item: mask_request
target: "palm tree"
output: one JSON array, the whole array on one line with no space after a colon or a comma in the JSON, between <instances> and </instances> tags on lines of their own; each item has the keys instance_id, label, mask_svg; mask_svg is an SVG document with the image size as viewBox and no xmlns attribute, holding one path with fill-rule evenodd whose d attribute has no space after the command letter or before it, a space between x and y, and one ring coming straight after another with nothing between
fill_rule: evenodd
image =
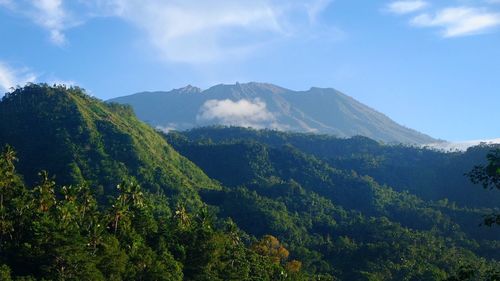
<instances>
[{"instance_id":1,"label":"palm tree","mask_svg":"<svg viewBox=\"0 0 500 281\"><path fill-rule=\"evenodd\" d=\"M46 171L43 171L38 174L41 178L41 182L38 186L34 188L35 196L36 200L38 204L38 209L43 212L47 212L50 208L56 204L55 191L54 193L55 182L51 179Z\"/></svg>"},{"instance_id":2,"label":"palm tree","mask_svg":"<svg viewBox=\"0 0 500 281\"><path fill-rule=\"evenodd\" d=\"M14 150L13 150L11 146L7 145L4 149L0 159L0 210L3 210L4 204L4 197L7 191L8 186L10 185L13 180L15 173L15 167L14 162L17 161L16 154Z\"/></svg>"},{"instance_id":3,"label":"palm tree","mask_svg":"<svg viewBox=\"0 0 500 281\"><path fill-rule=\"evenodd\" d=\"M181 229L189 226L190 224L190 218L184 206L181 205L177 205L177 206L174 217L177 221Z\"/></svg>"},{"instance_id":4,"label":"palm tree","mask_svg":"<svg viewBox=\"0 0 500 281\"><path fill-rule=\"evenodd\" d=\"M117 185L117 189L119 190L119 194L113 207L113 228L115 233L117 232L120 220L121 220L128 215L132 207L141 208L144 206L144 198L143 193L140 186L134 181L125 182L125 181L121 184Z\"/></svg>"}]
</instances>

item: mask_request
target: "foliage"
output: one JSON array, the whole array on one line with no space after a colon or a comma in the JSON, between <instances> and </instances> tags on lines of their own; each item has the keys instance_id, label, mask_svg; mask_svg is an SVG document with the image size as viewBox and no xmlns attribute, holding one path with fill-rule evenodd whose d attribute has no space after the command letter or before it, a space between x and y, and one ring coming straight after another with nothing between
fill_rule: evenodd
<instances>
[{"instance_id":1,"label":"foliage","mask_svg":"<svg viewBox=\"0 0 500 281\"><path fill-rule=\"evenodd\" d=\"M179 151L203 169L210 176L228 187L220 191L201 191L202 199L220 210L220 216L232 218L241 229L256 237L269 234L282 241L293 254L292 259L296 258L303 263L303 268L316 274L328 274L344 280L441 280L453 275L464 262L494 268L499 257L498 230L486 230L478 227L481 216L490 213L490 208L473 208L462 206L445 198L438 201L423 200L415 193L406 191L401 192L391 186L378 184L374 178L362 175L365 165L355 166L350 170L345 170L342 165L333 165L334 161L308 153L290 144L291 140L303 147L314 147L317 136L296 135L288 133L231 128L227 129L210 128L189 131L184 133L173 132L166 136L170 143ZM447 159L451 166L460 159L457 153L447 154L413 148L399 147L379 148L390 152L383 155L388 157L397 152L404 153L397 158L409 157L403 162L410 163L415 155L421 152ZM324 137L333 143L329 147L339 150L334 144L345 142L351 148L342 147L338 153L344 155L361 151L367 147L379 147L377 143L360 138L349 140L337 140ZM410 173L399 174L383 172L393 177L400 176L404 182ZM374 156L367 154L365 162L380 163ZM446 176L464 177L459 168ZM438 178L430 187L439 185ZM289 141L280 146L282 139ZM493 263L481 259L494 259Z\"/></svg>"},{"instance_id":2,"label":"foliage","mask_svg":"<svg viewBox=\"0 0 500 281\"><path fill-rule=\"evenodd\" d=\"M473 183L478 184L480 183L486 189L500 189L500 148L491 152L487 156L488 162L488 166L479 165L474 167L472 171L467 174ZM485 225L491 226L495 224L500 225L500 214L494 214L494 213L486 216L484 221Z\"/></svg>"},{"instance_id":3,"label":"foliage","mask_svg":"<svg viewBox=\"0 0 500 281\"><path fill-rule=\"evenodd\" d=\"M146 190L168 194L173 206L177 200L190 201L190 205L199 206L201 203L193 190L200 188L220 188L191 162L177 153L166 141L147 125L137 120L130 107L116 104L107 104L87 95L79 88L66 88L62 86L51 87L44 84L33 84L6 94L0 103L0 145L12 144L18 153L20 160L19 169L28 184L33 184L37 181L36 174L43 169L56 176L61 185L84 184L95 187L102 202L106 195L112 195L116 193L114 186L123 179L134 176Z\"/></svg>"},{"instance_id":4,"label":"foliage","mask_svg":"<svg viewBox=\"0 0 500 281\"><path fill-rule=\"evenodd\" d=\"M500 189L500 148L491 152L487 156L488 162L488 166L479 165L474 167L474 168L468 175L473 183L478 184L482 184L485 189L492 188Z\"/></svg>"},{"instance_id":5,"label":"foliage","mask_svg":"<svg viewBox=\"0 0 500 281\"><path fill-rule=\"evenodd\" d=\"M117 196L113 198L110 206L100 209L94 197L86 186L64 186L59 188L46 172L41 173L40 184L30 190L21 183L13 165L14 153L8 148L0 158L2 178L1 194L3 199L0 235L0 279L5 280L33 278L48 280L265 280L275 280L283 272L291 272L295 278L300 271L300 264L277 264L273 256L265 255L243 244L236 228L232 227L231 231L216 228L214 219L204 207L196 213L187 213L181 208L173 213L167 206L167 199L162 196L155 196L143 191L137 183L126 181L117 186Z\"/></svg>"},{"instance_id":6,"label":"foliage","mask_svg":"<svg viewBox=\"0 0 500 281\"><path fill-rule=\"evenodd\" d=\"M210 141L213 145L232 144L243 141L260 143L270 148L280 149L287 146L291 146L303 153L313 156L338 170L353 171L360 175L368 175L381 185L387 185L397 191L403 192L407 191L425 200L436 201L446 199L464 207L498 207L500 200L500 193L477 192L472 183L463 175L471 170L473 166L484 162L486 154L491 150L492 146L484 145L470 148L465 152L444 152L418 147L398 145L384 145L365 137L355 137L347 139L324 135L305 134L267 130L257 130L234 127L211 127L194 129L184 132L171 132L167 137L172 145L182 153L184 148L189 144L206 144ZM184 137L184 142L177 142Z\"/></svg>"}]
</instances>

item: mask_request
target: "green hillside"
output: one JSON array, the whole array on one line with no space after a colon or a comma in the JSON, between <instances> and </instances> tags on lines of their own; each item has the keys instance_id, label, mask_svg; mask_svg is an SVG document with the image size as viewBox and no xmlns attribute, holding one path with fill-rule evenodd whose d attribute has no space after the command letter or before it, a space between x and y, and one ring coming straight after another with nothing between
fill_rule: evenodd
<instances>
[{"instance_id":1,"label":"green hillside","mask_svg":"<svg viewBox=\"0 0 500 281\"><path fill-rule=\"evenodd\" d=\"M135 177L146 189L156 192L160 190L170 195L181 194L191 197L193 189L204 188L218 188L216 184L191 162L177 153L174 149L149 126L137 120L132 110L126 106L104 103L87 95L78 88L51 87L44 85L30 85L6 95L0 103L0 145L10 144L17 151L20 161L19 170L29 185L35 183L37 173L42 170L47 170L51 175L55 175L58 182L64 185L84 182L105 192L114 190L116 185L129 176Z\"/></svg>"},{"instance_id":2,"label":"green hillside","mask_svg":"<svg viewBox=\"0 0 500 281\"><path fill-rule=\"evenodd\" d=\"M360 175L368 175L381 185L385 184L398 191L412 193L426 200L437 201L447 199L456 203L461 206L472 207L499 207L500 193L484 191L477 188L464 174L468 172L476 165L486 161L486 155L491 149L499 146L479 146L473 147L464 152L445 153L440 151L411 146L397 145L385 145L365 137L355 137L346 139L323 135L293 133L268 130L257 130L235 127L208 127L181 132L184 137L194 142L205 142L209 140L214 143L225 143L243 140L257 142L275 148L290 146L304 153L315 157L333 167L340 170L354 171Z\"/></svg>"},{"instance_id":3,"label":"green hillside","mask_svg":"<svg viewBox=\"0 0 500 281\"><path fill-rule=\"evenodd\" d=\"M124 181L116 189L116 195L109 198L109 204L98 204L91 188L84 185L59 186L43 172L37 186L25 186L16 170L16 153L7 146L0 155L0 281L67 280L91 281L108 280L145 280L168 281L195 280L315 280L316 277L303 272L299 261L288 259L290 252L274 237L265 235L262 239L249 241L231 220L216 222L211 212L205 206L189 213L181 204L174 208L168 208L168 197L143 191L134 181Z\"/></svg>"},{"instance_id":4,"label":"green hillside","mask_svg":"<svg viewBox=\"0 0 500 281\"><path fill-rule=\"evenodd\" d=\"M477 227L484 215L493 211L485 206L490 202L488 196L482 196L484 207L471 208L458 205L445 197L435 201L428 201L406 191L398 191L398 186L381 185L369 174L358 173L378 154L390 159L395 157L391 149L399 151L401 159L411 163L414 153L425 153L425 150L402 147L388 148L368 139L358 138L343 140L326 137L337 150L332 150L328 156L357 155L365 153L365 161L348 169L339 165L334 166L320 157L303 151L321 149L314 144L325 136L293 134L269 131L258 131L239 128L203 128L180 133L174 131L166 136L176 149L199 166L209 175L229 187L221 191L208 191L201 193L204 201L219 208L222 216L231 217L245 231L255 236L270 233L285 241L296 258L303 261L306 267L317 272L327 272L345 280L371 280L377 276L381 278L372 280L444 280L447 272L459 264L476 263L475 255L498 261L500 230ZM394 180L411 182L421 179L438 185L438 180L431 178L409 178L404 174L392 174ZM466 198L467 194L455 194L458 189L446 191L449 197ZM448 158L447 162L460 161L455 156L428 151ZM470 193L483 193L496 195L472 186ZM415 174L419 175L421 167L417 164L412 167ZM389 177L392 171L381 169L379 173ZM449 173L454 177L462 177L467 180L464 175ZM447 259L455 255L457 263ZM416 249L411 243L419 243Z\"/></svg>"}]
</instances>

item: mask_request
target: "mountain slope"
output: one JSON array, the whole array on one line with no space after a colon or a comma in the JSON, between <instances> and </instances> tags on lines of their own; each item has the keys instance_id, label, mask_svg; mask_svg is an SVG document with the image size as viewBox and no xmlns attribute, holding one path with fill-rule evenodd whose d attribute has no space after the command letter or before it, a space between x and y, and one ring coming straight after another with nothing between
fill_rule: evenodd
<instances>
[{"instance_id":1,"label":"mountain slope","mask_svg":"<svg viewBox=\"0 0 500 281\"><path fill-rule=\"evenodd\" d=\"M392 162L397 154L403 154L400 158L411 162L414 156L420 154L422 150L406 151L404 147L387 147L388 151L380 152L386 148L367 138L337 139L330 137L236 128L203 128L185 132L171 132L166 137L177 150L195 163L211 177L220 181L226 188L216 191L200 191L204 202L217 207L222 217L230 217L247 233L257 236L270 233L286 243L298 260L304 261L304 266L318 272L335 272L340 280L373 280L359 273L383 270L389 277L374 280L445 280L444 268L449 268L451 262L437 259L455 254L454 250L459 250L458 259L462 259L463 250L467 249L485 258L498 260L498 229L486 229L477 226L483 216L492 210L485 207L465 208L445 199L439 201L425 200L411 193L397 191L405 190L405 186L390 186L378 184L376 180L370 177L374 170L365 170L364 166L380 160L385 156ZM331 147L339 146L340 153L334 151L331 155L354 155L342 161L331 163L305 152L307 146L313 151L318 142L324 138L331 142ZM393 176L403 182L407 176L382 167L380 173ZM416 165L410 168L418 176L410 180L420 180L422 167ZM458 197L466 195L460 190L447 189L445 194L460 193ZM471 187L470 194L485 192L479 188ZM449 177L465 178L462 173L457 174L449 173ZM355 162L357 155L365 155L364 161ZM420 245L418 250L408 245L408 241ZM450 157L447 161L454 162L462 159ZM479 248L470 247L470 242L478 244ZM428 183L434 183L431 174ZM437 253L439 248L445 252ZM425 190L432 190L432 185Z\"/></svg>"},{"instance_id":2,"label":"mountain slope","mask_svg":"<svg viewBox=\"0 0 500 281\"><path fill-rule=\"evenodd\" d=\"M445 153L440 151L416 147L403 146L383 145L365 137L356 137L348 139L341 139L329 136L281 132L266 130L256 130L234 127L229 128L213 127L195 129L183 132L171 132L169 136L180 135L194 142L203 142L209 140L213 143L225 143L244 140L261 143L276 148L290 145L305 153L312 155L338 169L353 171L361 175L367 175L374 178L379 184L386 184L398 191L407 191L427 200L439 201L446 198L462 206L477 207L497 207L500 200L500 193L480 190L465 177L464 173L469 172L474 166L485 161L486 154L495 146L479 146L470 148L464 152ZM183 149L179 147L182 154Z\"/></svg>"},{"instance_id":3,"label":"mountain slope","mask_svg":"<svg viewBox=\"0 0 500 281\"><path fill-rule=\"evenodd\" d=\"M177 153L157 132L137 119L129 107L117 105L108 105L86 95L79 88L50 87L43 85L31 85L6 95L0 103L0 145L11 144L18 153L20 160L19 169L28 183L32 184L38 180L32 176L43 169L56 176L59 184L71 184L85 182L108 193L119 183L130 176L134 177L146 188L153 191L162 190L170 194L190 194L183 189L190 190L194 188L217 188L216 184L191 162Z\"/></svg>"},{"instance_id":4,"label":"mountain slope","mask_svg":"<svg viewBox=\"0 0 500 281\"><path fill-rule=\"evenodd\" d=\"M294 91L269 84L253 83L230 85L217 85L204 91L191 86L166 92L147 92L111 99L110 102L128 104L133 107L139 118L155 126L167 129L176 129L183 130L199 126L214 125L235 125L239 126L331 134L340 137L348 137L356 135L360 135L388 143L405 143L424 144L438 141L428 136L398 124L383 114L334 89L311 88L307 91Z\"/></svg>"},{"instance_id":5,"label":"mountain slope","mask_svg":"<svg viewBox=\"0 0 500 281\"><path fill-rule=\"evenodd\" d=\"M490 149L489 147L477 147L466 152L453 154L402 146L383 146L367 138L337 139L331 137L245 129L241 128L201 128L183 132L172 132L167 135L168 140L177 150L195 163L211 177L218 180L225 186L260 185L267 182L285 181L294 180L305 188L329 199L337 205L370 213L377 208L377 198L386 196L384 188L389 187L398 193L408 193L426 201L450 200L460 207L473 208L497 208L500 197L500 193L484 191L473 185L464 174L472 169L475 164L481 163Z\"/></svg>"}]
</instances>

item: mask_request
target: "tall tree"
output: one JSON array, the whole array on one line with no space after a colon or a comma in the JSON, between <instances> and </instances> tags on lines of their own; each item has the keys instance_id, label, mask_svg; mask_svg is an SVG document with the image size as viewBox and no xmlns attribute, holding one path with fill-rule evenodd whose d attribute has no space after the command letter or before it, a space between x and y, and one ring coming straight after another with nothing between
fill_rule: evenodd
<instances>
[{"instance_id":1,"label":"tall tree","mask_svg":"<svg viewBox=\"0 0 500 281\"><path fill-rule=\"evenodd\" d=\"M472 182L476 184L481 184L486 189L500 189L500 149L495 149L497 150L492 151L487 155L488 163L487 165L478 165L474 167L472 171L467 174ZM494 213L485 217L484 224L489 226L496 225L494 224L500 225L500 214Z\"/></svg>"}]
</instances>

